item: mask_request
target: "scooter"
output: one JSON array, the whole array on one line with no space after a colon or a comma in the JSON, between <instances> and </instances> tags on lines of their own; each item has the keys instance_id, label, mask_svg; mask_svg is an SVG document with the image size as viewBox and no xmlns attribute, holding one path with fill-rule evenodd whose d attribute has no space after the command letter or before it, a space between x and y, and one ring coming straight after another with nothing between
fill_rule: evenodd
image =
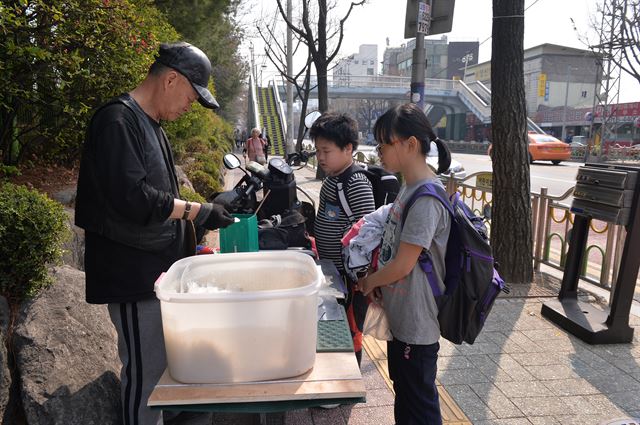
<instances>
[{"instance_id":1,"label":"scooter","mask_svg":"<svg viewBox=\"0 0 640 425\"><path fill-rule=\"evenodd\" d=\"M250 160L243 169L239 158L232 153L224 155L223 162L228 170L239 169L244 173L243 177L231 190L214 194L210 201L223 205L230 213L247 214L256 214L259 221L294 211L299 212L306 220L306 228L311 234L315 217L316 208L314 199L301 188L296 185L294 170L286 161L280 158L271 158L267 167ZM299 201L297 192L303 193L309 201ZM294 156L288 161L294 164ZM258 197L261 190L263 196Z\"/></svg>"},{"instance_id":2,"label":"scooter","mask_svg":"<svg viewBox=\"0 0 640 425\"><path fill-rule=\"evenodd\" d=\"M285 159L275 158L270 159L266 167L254 161L249 161L243 169L240 159L235 155L230 153L224 156L223 161L226 168L230 170L238 168L245 174L232 190L215 194L210 201L221 204L231 213L257 214L259 220L292 210L299 210L307 220L307 229L313 229L309 225L315 218L315 201L302 189L296 185L293 167L302 168L315 155L315 151L301 151L288 154ZM318 111L312 111L304 117L305 133L322 113ZM297 192L303 193L310 202L300 202L297 197ZM257 194L261 188L264 192L259 203Z\"/></svg>"}]
</instances>

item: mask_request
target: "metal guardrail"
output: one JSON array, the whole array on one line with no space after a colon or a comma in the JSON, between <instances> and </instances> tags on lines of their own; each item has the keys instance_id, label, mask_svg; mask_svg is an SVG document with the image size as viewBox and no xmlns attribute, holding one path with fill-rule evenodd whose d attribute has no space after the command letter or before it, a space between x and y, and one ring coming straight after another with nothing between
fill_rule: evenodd
<instances>
[{"instance_id":1,"label":"metal guardrail","mask_svg":"<svg viewBox=\"0 0 640 425\"><path fill-rule=\"evenodd\" d=\"M532 212L532 233L534 240L532 257L535 271L539 271L542 264L564 271L574 217L569 205L561 202L570 200L575 188L573 187L558 196L548 194L548 188L541 188L540 193L531 192ZM590 283L606 289L611 289L617 279L626 235L626 227L612 224L593 219L591 224L586 251L586 260L581 269L581 278ZM491 188L478 186L474 184L477 177L486 172L480 172L469 175L462 179L453 177L440 176L448 193L460 192L462 200L478 215L483 215L486 204L492 205L493 194ZM376 158L357 151L355 161L364 164L375 163ZM491 232L491 219L485 219L486 228Z\"/></svg>"},{"instance_id":2,"label":"metal guardrail","mask_svg":"<svg viewBox=\"0 0 640 425\"><path fill-rule=\"evenodd\" d=\"M478 94L462 81L459 80L455 82L457 86L456 88L460 98L476 115L480 117L483 122L490 122L491 118L491 110L490 103L481 98Z\"/></svg>"},{"instance_id":3,"label":"metal guardrail","mask_svg":"<svg viewBox=\"0 0 640 425\"><path fill-rule=\"evenodd\" d=\"M268 87L273 91L277 112L279 116L280 120L280 128L283 139L283 152L287 153L287 145L288 141L287 137L289 136L287 133L287 120L283 105L280 98L279 93L277 89L277 82L275 78L274 78L268 83Z\"/></svg>"},{"instance_id":4,"label":"metal guardrail","mask_svg":"<svg viewBox=\"0 0 640 425\"><path fill-rule=\"evenodd\" d=\"M559 270L564 270L574 216L569 205L561 203L572 196L574 188L570 188L563 195L555 196L549 194L547 188L542 188L540 193L531 192L532 212L532 233L534 237L533 258L535 270L540 270L541 263ZM591 225L586 252L587 261L582 265L581 278L588 282L609 290L616 280L620 264L626 231L625 227L594 220ZM463 199L476 214L482 215L486 204L492 205L492 192L490 188L484 188L470 182L483 173L474 173L462 179L451 177L442 177L449 193L459 191ZM491 220L487 219L487 227L491 232Z\"/></svg>"},{"instance_id":5,"label":"metal guardrail","mask_svg":"<svg viewBox=\"0 0 640 425\"><path fill-rule=\"evenodd\" d=\"M260 127L260 123L258 109L257 96L257 92L258 88L255 83L251 75L249 79L250 83L250 104L249 121L254 120L249 126L251 129Z\"/></svg>"}]
</instances>

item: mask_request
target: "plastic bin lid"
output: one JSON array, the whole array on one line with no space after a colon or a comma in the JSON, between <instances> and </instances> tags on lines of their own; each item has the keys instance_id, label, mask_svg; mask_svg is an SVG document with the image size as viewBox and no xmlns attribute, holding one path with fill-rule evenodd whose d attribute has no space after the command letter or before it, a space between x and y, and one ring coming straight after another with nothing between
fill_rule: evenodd
<instances>
[{"instance_id":1,"label":"plastic bin lid","mask_svg":"<svg viewBox=\"0 0 640 425\"><path fill-rule=\"evenodd\" d=\"M283 250L284 251L270 251L205 255L184 258L174 263L167 272L159 277L155 285L156 297L162 301L171 302L200 303L207 302L248 301L301 297L311 295L319 290L321 279L314 261L310 256L299 252ZM205 288L205 293L191 293L186 291L195 287Z\"/></svg>"}]
</instances>

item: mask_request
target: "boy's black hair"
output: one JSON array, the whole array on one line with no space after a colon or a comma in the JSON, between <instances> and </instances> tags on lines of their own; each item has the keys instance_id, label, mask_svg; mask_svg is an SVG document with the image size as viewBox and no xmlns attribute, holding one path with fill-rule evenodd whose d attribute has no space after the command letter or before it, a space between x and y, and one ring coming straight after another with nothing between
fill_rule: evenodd
<instances>
[{"instance_id":1,"label":"boy's black hair","mask_svg":"<svg viewBox=\"0 0 640 425\"><path fill-rule=\"evenodd\" d=\"M351 144L354 152L358 146L358 127L357 123L353 118L346 114L342 113L324 112L313 124L309 132L312 140L321 137L334 143L343 151L347 145Z\"/></svg>"},{"instance_id":2,"label":"boy's black hair","mask_svg":"<svg viewBox=\"0 0 640 425\"><path fill-rule=\"evenodd\" d=\"M381 144L391 144L393 136L404 139L414 136L420 143L421 152L425 157L430 149L432 141L435 142L438 149L438 168L437 173L439 174L448 170L451 162L451 155L447 146L435 134L425 114L416 104L410 103L392 107L379 117L374 126L373 132L377 142Z\"/></svg>"}]
</instances>

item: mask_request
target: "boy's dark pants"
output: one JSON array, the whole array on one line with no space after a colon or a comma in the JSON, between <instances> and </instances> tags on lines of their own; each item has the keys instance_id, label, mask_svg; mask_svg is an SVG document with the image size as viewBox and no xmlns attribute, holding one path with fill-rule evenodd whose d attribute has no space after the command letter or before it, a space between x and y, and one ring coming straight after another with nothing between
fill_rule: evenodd
<instances>
[{"instance_id":1,"label":"boy's dark pants","mask_svg":"<svg viewBox=\"0 0 640 425\"><path fill-rule=\"evenodd\" d=\"M437 356L439 348L439 343L428 345L417 345L407 344L399 340L395 339L387 343L387 349L389 373L393 383L395 393L394 414L396 425L438 425L442 423L438 394L435 382L437 369Z\"/></svg>"}]
</instances>

